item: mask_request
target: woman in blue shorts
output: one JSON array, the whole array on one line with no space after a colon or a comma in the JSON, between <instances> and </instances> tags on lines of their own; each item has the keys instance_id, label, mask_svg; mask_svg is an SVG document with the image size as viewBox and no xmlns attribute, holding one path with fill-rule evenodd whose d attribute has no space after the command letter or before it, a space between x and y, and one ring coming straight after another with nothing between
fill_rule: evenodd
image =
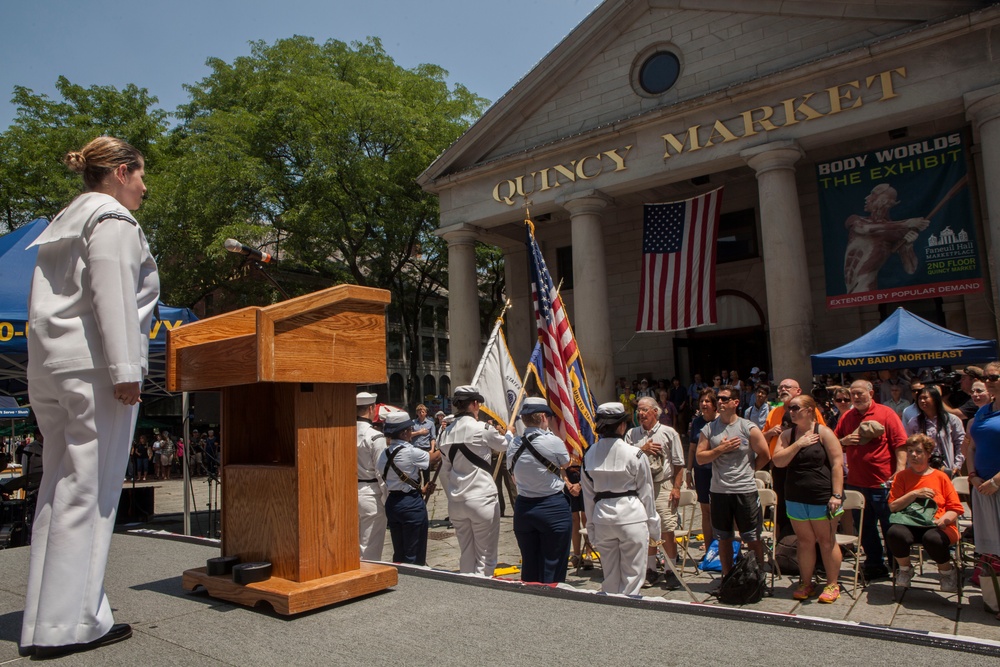
<instances>
[{"instance_id":1,"label":"woman in blue shorts","mask_svg":"<svg viewBox=\"0 0 1000 667\"><path fill-rule=\"evenodd\" d=\"M823 603L832 603L840 597L838 579L841 564L841 554L834 537L838 517L842 512L844 479L843 470L843 452L839 441L830 429L817 423L815 419L816 403L809 395L800 395L792 399L786 409L794 426L784 431L779 438L772 460L775 466L787 468L785 491L787 513L797 538L797 552L800 575L800 582L793 594L793 599L806 600L815 594L817 587L813 580L816 562L816 545L818 543L828 581L818 599Z\"/></svg>"}]
</instances>

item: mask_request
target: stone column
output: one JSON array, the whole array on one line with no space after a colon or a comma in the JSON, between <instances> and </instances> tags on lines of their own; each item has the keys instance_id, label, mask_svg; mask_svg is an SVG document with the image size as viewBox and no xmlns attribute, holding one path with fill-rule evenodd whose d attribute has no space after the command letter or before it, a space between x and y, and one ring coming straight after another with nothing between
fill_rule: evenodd
<instances>
[{"instance_id":1,"label":"stone column","mask_svg":"<svg viewBox=\"0 0 1000 667\"><path fill-rule=\"evenodd\" d=\"M771 143L745 150L740 154L755 172L758 182L769 331L774 381L789 377L798 381L806 392L811 385L812 374L810 356L813 352L812 301L807 260L809 256L805 243L795 176L795 164L803 154L798 145L790 140ZM821 261L821 254L813 252L812 257Z\"/></svg>"},{"instance_id":2,"label":"stone column","mask_svg":"<svg viewBox=\"0 0 1000 667\"><path fill-rule=\"evenodd\" d=\"M453 229L445 231L440 235L448 242L449 294L449 343L452 389L471 382L481 355L481 340L478 287L475 253L477 230L469 225L459 225Z\"/></svg>"},{"instance_id":3,"label":"stone column","mask_svg":"<svg viewBox=\"0 0 1000 667\"><path fill-rule=\"evenodd\" d=\"M986 255L990 264L988 275L983 276L990 281L994 304L998 303L1000 272L1000 194L998 187L1000 183L1000 85L964 94L967 117L973 124L981 153L982 187L984 223L988 253L981 253L980 257ZM996 324L1000 327L1000 321Z\"/></svg>"},{"instance_id":4,"label":"stone column","mask_svg":"<svg viewBox=\"0 0 1000 667\"><path fill-rule=\"evenodd\" d=\"M573 255L574 307L573 327L584 362L595 405L612 400L614 396L614 375L613 352L608 302L607 275L601 212L612 200L598 191L588 191L558 202L570 212Z\"/></svg>"},{"instance_id":5,"label":"stone column","mask_svg":"<svg viewBox=\"0 0 1000 667\"><path fill-rule=\"evenodd\" d=\"M507 342L512 356L519 372L523 372L536 340L534 318L529 285L527 251L523 244L518 247L504 249L505 294L512 304L505 317Z\"/></svg>"}]
</instances>

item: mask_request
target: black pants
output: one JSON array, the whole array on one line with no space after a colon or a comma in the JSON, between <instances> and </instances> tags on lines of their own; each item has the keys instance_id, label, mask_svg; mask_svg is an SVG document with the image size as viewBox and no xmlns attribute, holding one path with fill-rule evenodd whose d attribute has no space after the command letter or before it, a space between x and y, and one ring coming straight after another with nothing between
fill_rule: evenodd
<instances>
[{"instance_id":1,"label":"black pants","mask_svg":"<svg viewBox=\"0 0 1000 667\"><path fill-rule=\"evenodd\" d=\"M948 535L938 527L916 527L898 524L892 524L887 532L886 539L890 552L894 558L905 558L909 556L911 547L914 543L919 542L932 560L938 564L947 563L950 559L950 541Z\"/></svg>"},{"instance_id":2,"label":"black pants","mask_svg":"<svg viewBox=\"0 0 1000 667\"><path fill-rule=\"evenodd\" d=\"M393 547L393 562L425 565L429 525L427 512L421 494L415 490L410 492L391 491L385 505L388 526Z\"/></svg>"}]
</instances>

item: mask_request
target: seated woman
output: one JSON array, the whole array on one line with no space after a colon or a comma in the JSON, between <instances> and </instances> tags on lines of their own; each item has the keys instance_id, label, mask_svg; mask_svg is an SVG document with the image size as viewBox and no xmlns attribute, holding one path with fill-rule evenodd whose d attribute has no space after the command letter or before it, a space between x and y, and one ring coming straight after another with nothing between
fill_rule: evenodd
<instances>
[{"instance_id":1,"label":"seated woman","mask_svg":"<svg viewBox=\"0 0 1000 667\"><path fill-rule=\"evenodd\" d=\"M839 597L838 577L841 565L841 553L834 537L837 519L843 512L844 485L843 452L839 441L828 427L818 424L815 417L817 404L809 395L802 395L792 398L786 408L794 426L780 434L772 460L775 466L789 470L785 480L786 509L797 539L797 556L801 579L792 597L797 600L806 600L814 594L816 587L812 580L815 569L816 547L818 543L827 578L826 584L818 599L822 603L834 603Z\"/></svg>"},{"instance_id":2,"label":"seated woman","mask_svg":"<svg viewBox=\"0 0 1000 667\"><path fill-rule=\"evenodd\" d=\"M904 424L907 436L919 433L925 434L935 442L935 453L941 463L933 465L940 468L951 478L960 472L965 460L963 444L966 436L961 419L946 411L941 394L935 386L926 386L916 395L914 400L918 408L917 415Z\"/></svg>"},{"instance_id":3,"label":"seated woman","mask_svg":"<svg viewBox=\"0 0 1000 667\"><path fill-rule=\"evenodd\" d=\"M957 592L958 574L950 561L950 547L958 542L957 518L965 511L948 475L930 466L929 459L935 448L935 441L923 434L916 434L909 437L906 444L907 468L895 475L889 495L890 527L886 535L886 542L899 567L895 583L902 588L909 588L913 573L910 557L910 550L913 544L919 542L932 560L937 563L941 577L940 587L943 592ZM921 520L909 520L904 525L896 515L912 504L922 505L930 498L937 505L933 517L928 517L926 525L910 525Z\"/></svg>"}]
</instances>

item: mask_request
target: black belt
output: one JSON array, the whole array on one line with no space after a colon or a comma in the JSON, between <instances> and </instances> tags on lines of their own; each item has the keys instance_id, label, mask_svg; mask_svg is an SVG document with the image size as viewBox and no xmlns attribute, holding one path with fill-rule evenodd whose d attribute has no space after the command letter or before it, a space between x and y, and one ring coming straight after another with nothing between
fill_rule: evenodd
<instances>
[{"instance_id":1,"label":"black belt","mask_svg":"<svg viewBox=\"0 0 1000 667\"><path fill-rule=\"evenodd\" d=\"M596 493L594 497L595 502L605 499L625 497L638 497L637 491L633 490L629 490L631 491L617 492L606 491Z\"/></svg>"},{"instance_id":2,"label":"black belt","mask_svg":"<svg viewBox=\"0 0 1000 667\"><path fill-rule=\"evenodd\" d=\"M388 492L390 496L396 495L401 496L415 495L423 497L418 490L404 491L393 490Z\"/></svg>"},{"instance_id":3,"label":"black belt","mask_svg":"<svg viewBox=\"0 0 1000 667\"><path fill-rule=\"evenodd\" d=\"M358 483L373 483L378 481L376 477L371 479L358 479Z\"/></svg>"}]
</instances>

